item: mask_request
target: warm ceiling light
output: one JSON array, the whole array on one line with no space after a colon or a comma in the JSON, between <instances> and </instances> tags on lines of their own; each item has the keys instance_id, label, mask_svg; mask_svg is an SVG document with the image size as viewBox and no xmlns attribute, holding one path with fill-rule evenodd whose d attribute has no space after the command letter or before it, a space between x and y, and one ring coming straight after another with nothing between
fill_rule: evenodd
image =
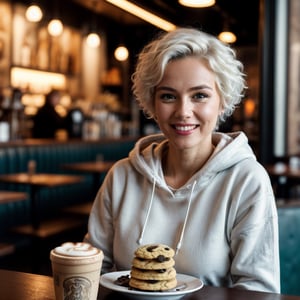
<instances>
[{"instance_id":1,"label":"warm ceiling light","mask_svg":"<svg viewBox=\"0 0 300 300\"><path fill-rule=\"evenodd\" d=\"M114 53L115 58L119 61L123 61L127 60L129 53L127 48L123 46L118 46L120 47L117 47Z\"/></svg>"},{"instance_id":2,"label":"warm ceiling light","mask_svg":"<svg viewBox=\"0 0 300 300\"><path fill-rule=\"evenodd\" d=\"M225 31L221 32L218 36L219 40L223 41L222 42L230 44L236 42L237 39L235 34L232 32L228 31Z\"/></svg>"},{"instance_id":3,"label":"warm ceiling light","mask_svg":"<svg viewBox=\"0 0 300 300\"><path fill-rule=\"evenodd\" d=\"M173 24L165 20L134 4L128 1L124 0L105 0L108 2L132 14L155 26L156 26L166 31L171 31L175 29L176 29L176 25Z\"/></svg>"},{"instance_id":4,"label":"warm ceiling light","mask_svg":"<svg viewBox=\"0 0 300 300\"><path fill-rule=\"evenodd\" d=\"M63 25L61 21L58 19L54 19L50 21L48 25L48 30L50 34L50 35L54 36L58 36L62 33L63 29Z\"/></svg>"},{"instance_id":5,"label":"warm ceiling light","mask_svg":"<svg viewBox=\"0 0 300 300\"><path fill-rule=\"evenodd\" d=\"M213 6L215 4L215 0L179 0L178 2L182 5L184 6L196 8L207 7Z\"/></svg>"},{"instance_id":6,"label":"warm ceiling light","mask_svg":"<svg viewBox=\"0 0 300 300\"><path fill-rule=\"evenodd\" d=\"M62 90L66 88L66 76L62 74L58 73L41 71L31 69L27 69L16 67L11 68L11 82L12 86L17 87L30 87L30 90L36 94L49 92L49 89L54 88L58 89L62 89Z\"/></svg>"},{"instance_id":7,"label":"warm ceiling light","mask_svg":"<svg viewBox=\"0 0 300 300\"><path fill-rule=\"evenodd\" d=\"M39 6L35 5L32 5L28 7L25 14L27 20L31 22L39 22L42 18L43 14Z\"/></svg>"},{"instance_id":8,"label":"warm ceiling light","mask_svg":"<svg viewBox=\"0 0 300 300\"><path fill-rule=\"evenodd\" d=\"M86 41L88 46L91 48L95 48L99 47L99 46L101 42L99 35L96 33L90 33L87 37Z\"/></svg>"}]
</instances>

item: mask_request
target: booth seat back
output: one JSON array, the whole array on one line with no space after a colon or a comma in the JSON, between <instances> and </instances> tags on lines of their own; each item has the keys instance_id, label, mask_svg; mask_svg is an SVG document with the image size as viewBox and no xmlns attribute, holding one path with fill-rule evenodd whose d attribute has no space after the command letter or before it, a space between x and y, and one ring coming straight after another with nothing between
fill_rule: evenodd
<instances>
[{"instance_id":1,"label":"booth seat back","mask_svg":"<svg viewBox=\"0 0 300 300\"><path fill-rule=\"evenodd\" d=\"M62 168L63 164L75 162L90 161L96 160L96 155L101 154L105 160L110 160L115 161L127 156L130 151L134 147L135 140L131 139L127 140L123 140L115 141L85 142L58 143L48 144L16 146L16 147L11 146L0 147L0 174L19 172L27 172L27 165L29 160L36 160L36 172L55 173L72 173L78 175L84 176L84 182L75 185L58 187L49 189L41 189L39 195L39 215L46 218L65 206L82 202L89 200L93 197L93 180L91 175L67 171ZM9 227L26 223L30 221L30 199L22 202L18 202L0 205L0 233L6 231ZM8 189L29 192L28 187L19 185L1 183L0 189Z\"/></svg>"},{"instance_id":2,"label":"booth seat back","mask_svg":"<svg viewBox=\"0 0 300 300\"><path fill-rule=\"evenodd\" d=\"M284 206L278 207L279 233L280 256L281 278L281 293L284 294L296 295L300 295L300 202L298 206Z\"/></svg>"}]
</instances>

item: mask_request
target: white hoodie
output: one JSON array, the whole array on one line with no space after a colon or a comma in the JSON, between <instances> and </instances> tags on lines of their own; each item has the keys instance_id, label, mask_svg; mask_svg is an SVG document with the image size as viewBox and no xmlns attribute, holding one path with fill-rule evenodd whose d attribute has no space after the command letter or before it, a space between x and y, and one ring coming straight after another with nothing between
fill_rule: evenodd
<instances>
[{"instance_id":1,"label":"white hoodie","mask_svg":"<svg viewBox=\"0 0 300 300\"><path fill-rule=\"evenodd\" d=\"M259 291L280 292L278 234L277 212L270 180L264 168L257 162L244 133L235 133L229 134L213 133L214 153L202 168L183 186L175 191L165 183L161 162L162 153L168 146L168 142L162 134L152 135L139 140L127 158L116 163L107 175L96 197L90 217L88 231L85 240L104 251L103 273L114 270L130 270L134 252L140 244L157 243L166 244L176 249L175 266L177 272L191 275L200 278L206 285L233 287Z\"/></svg>"}]
</instances>

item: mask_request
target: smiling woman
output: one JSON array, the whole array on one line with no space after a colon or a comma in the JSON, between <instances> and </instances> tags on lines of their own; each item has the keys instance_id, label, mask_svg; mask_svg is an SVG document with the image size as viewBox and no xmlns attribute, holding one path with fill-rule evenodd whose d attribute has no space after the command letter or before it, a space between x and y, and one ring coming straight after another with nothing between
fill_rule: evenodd
<instances>
[{"instance_id":1,"label":"smiling woman","mask_svg":"<svg viewBox=\"0 0 300 300\"><path fill-rule=\"evenodd\" d=\"M84 239L105 252L102 270L105 273L113 270L130 270L134 250L142 244L165 244L175 249L176 272L199 278L204 284L278 293L280 289L277 212L272 187L267 173L257 161L243 132L221 133L216 131L216 126L230 115L241 101L245 84L242 63L236 59L234 51L214 37L192 28L180 28L169 33L164 33L144 47L138 58L136 69L133 75L133 92L142 109L156 121L162 133L141 138L127 158L117 162L107 175L96 197L89 219L89 231Z\"/></svg>"}]
</instances>

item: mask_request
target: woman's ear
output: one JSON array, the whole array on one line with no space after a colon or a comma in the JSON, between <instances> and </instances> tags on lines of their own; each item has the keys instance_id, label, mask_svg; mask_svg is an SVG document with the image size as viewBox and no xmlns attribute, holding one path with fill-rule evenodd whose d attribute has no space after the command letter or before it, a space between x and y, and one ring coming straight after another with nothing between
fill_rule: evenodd
<instances>
[{"instance_id":1,"label":"woman's ear","mask_svg":"<svg viewBox=\"0 0 300 300\"><path fill-rule=\"evenodd\" d=\"M219 109L219 113L218 114L220 118L224 113L225 109L223 104L225 100L223 99L220 100Z\"/></svg>"},{"instance_id":2,"label":"woman's ear","mask_svg":"<svg viewBox=\"0 0 300 300\"><path fill-rule=\"evenodd\" d=\"M220 107L219 112L218 116L219 114L219 118L220 117L223 115L225 110L224 109Z\"/></svg>"}]
</instances>

